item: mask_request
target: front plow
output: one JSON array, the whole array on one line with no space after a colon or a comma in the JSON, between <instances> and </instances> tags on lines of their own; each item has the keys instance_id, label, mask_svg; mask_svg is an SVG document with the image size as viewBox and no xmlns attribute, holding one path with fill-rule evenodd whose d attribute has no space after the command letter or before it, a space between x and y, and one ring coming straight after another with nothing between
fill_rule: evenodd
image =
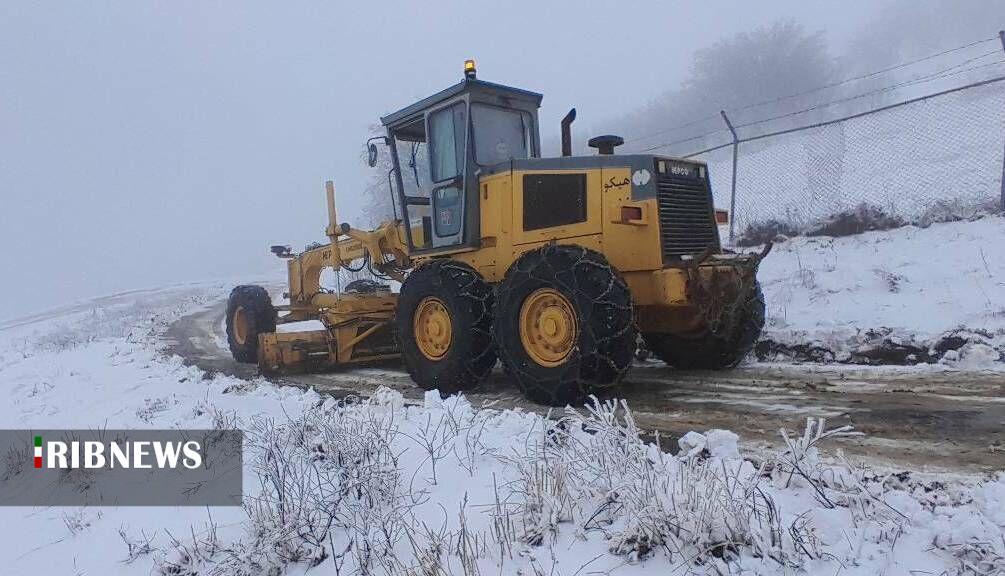
<instances>
[{"instance_id":1,"label":"front plow","mask_svg":"<svg viewBox=\"0 0 1005 576\"><path fill-rule=\"evenodd\" d=\"M259 336L258 363L263 373L324 371L339 365L396 358L399 353L393 322L397 295L386 292L375 294L323 294L331 305L321 307L314 314L326 328L319 330L265 332ZM301 314L290 314L293 323ZM279 326L285 324L281 316Z\"/></svg>"}]
</instances>

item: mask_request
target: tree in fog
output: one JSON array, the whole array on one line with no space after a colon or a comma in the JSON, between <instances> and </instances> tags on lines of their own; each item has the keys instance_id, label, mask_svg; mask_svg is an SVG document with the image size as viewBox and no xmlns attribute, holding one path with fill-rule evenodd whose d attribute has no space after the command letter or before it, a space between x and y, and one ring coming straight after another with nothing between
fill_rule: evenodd
<instances>
[{"instance_id":1,"label":"tree in fog","mask_svg":"<svg viewBox=\"0 0 1005 576\"><path fill-rule=\"evenodd\" d=\"M838 69L821 32L809 33L798 23L781 21L768 26L741 33L695 52L688 76L680 88L661 94L648 105L627 117L609 123L628 140L641 139L631 143L633 150L685 139L724 128L718 111L726 109L736 123L754 120L804 107L812 96L785 99L773 104L751 108L745 108L753 104L807 91L835 80ZM702 147L703 141L690 141L677 151L693 150Z\"/></svg>"},{"instance_id":2,"label":"tree in fog","mask_svg":"<svg viewBox=\"0 0 1005 576\"><path fill-rule=\"evenodd\" d=\"M749 104L809 90L833 80L835 69L834 61L828 53L827 46L822 32L808 33L798 24L791 22L778 22L770 26L741 33L730 39L721 41L696 53L682 94L694 107L707 113L722 109L737 109Z\"/></svg>"},{"instance_id":3,"label":"tree in fog","mask_svg":"<svg viewBox=\"0 0 1005 576\"><path fill-rule=\"evenodd\" d=\"M361 212L366 226L375 226L394 217L393 193L388 175L392 167L390 149L377 139L374 143L377 147L378 153L376 166L372 168L366 166L367 152L365 148L361 155L361 161L367 171L367 181L363 193L365 202ZM383 126L375 124L370 126L370 136L377 136L386 134Z\"/></svg>"},{"instance_id":4,"label":"tree in fog","mask_svg":"<svg viewBox=\"0 0 1005 576\"><path fill-rule=\"evenodd\" d=\"M1005 28L1005 0L974 0L963 2L952 0L896 0L882 7L873 20L854 35L841 61L845 76L869 75L879 70L891 69L850 84L843 92L845 97L877 92L864 98L857 99L850 111L876 107L939 90L989 78L1005 73L1005 65L1001 64L1001 46L996 37L998 30ZM964 46L968 47L936 56L945 51ZM900 65L917 60L921 61L907 66ZM971 45L986 38L991 41ZM901 85L893 91L890 86Z\"/></svg>"},{"instance_id":5,"label":"tree in fog","mask_svg":"<svg viewBox=\"0 0 1005 576\"><path fill-rule=\"evenodd\" d=\"M956 0L895 0L884 6L870 24L860 29L853 38L847 54L843 59L844 66L852 73L866 73L937 53L943 50L994 37L1005 25L1005 0L970 0L963 2ZM952 58L931 62L933 69L945 68L946 62L953 63L991 51L995 53L970 65L978 65L1000 60L1001 45L995 40Z\"/></svg>"},{"instance_id":6,"label":"tree in fog","mask_svg":"<svg viewBox=\"0 0 1005 576\"><path fill-rule=\"evenodd\" d=\"M365 204L362 210L364 218L371 227L390 219L403 217L396 201L393 175L389 178L392 167L391 150L381 141L377 140L378 157L376 166L372 168L367 167L369 173L364 192ZM432 188L427 143L398 141L396 145L398 158L402 172L401 176L405 194L409 196L429 196ZM370 129L371 136L382 136L386 133L382 126L374 125ZM414 219L419 211L414 208L409 213ZM367 155L365 149L360 159L365 164Z\"/></svg>"}]
</instances>

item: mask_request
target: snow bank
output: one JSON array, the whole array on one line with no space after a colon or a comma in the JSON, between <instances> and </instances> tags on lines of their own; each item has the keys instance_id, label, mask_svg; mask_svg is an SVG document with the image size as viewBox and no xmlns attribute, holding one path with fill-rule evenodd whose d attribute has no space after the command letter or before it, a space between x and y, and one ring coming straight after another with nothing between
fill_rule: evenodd
<instances>
[{"instance_id":1,"label":"snow bank","mask_svg":"<svg viewBox=\"0 0 1005 576\"><path fill-rule=\"evenodd\" d=\"M1005 570L1002 507L1005 483L1001 477L944 483L917 481L908 474L880 476L850 467L823 465L818 452L847 431L826 431L822 422L811 422L805 434L786 439L786 449L758 463L740 459L736 434L722 430L688 434L675 455L642 440L630 410L621 402L598 404L549 419L514 411L475 410L464 398L427 394L421 405L407 405L401 395L384 388L372 397L341 402L292 387L205 374L159 352L163 330L178 315L220 297L221 291L168 293L0 334L0 390L10 401L0 406L2 421L7 427L242 428L247 434L244 508L0 508L0 550L8 573L168 574L357 573L418 574L497 574L790 573L911 574L914 569L937 573L973 566Z\"/></svg>"},{"instance_id":2,"label":"snow bank","mask_svg":"<svg viewBox=\"0 0 1005 576\"><path fill-rule=\"evenodd\" d=\"M1005 217L988 217L975 221L932 224L929 228L908 227L839 238L795 238L778 243L762 264L760 276L767 303L767 325L757 354L763 359L793 357L804 360L868 363L899 363L938 362L970 368L1000 367L1005 357L1005 247Z\"/></svg>"}]
</instances>

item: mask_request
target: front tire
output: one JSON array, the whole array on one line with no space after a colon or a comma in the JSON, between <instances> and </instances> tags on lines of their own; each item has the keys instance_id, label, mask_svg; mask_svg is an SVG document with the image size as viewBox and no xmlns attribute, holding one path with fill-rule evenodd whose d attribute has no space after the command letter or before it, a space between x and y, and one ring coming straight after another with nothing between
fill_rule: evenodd
<instances>
[{"instance_id":1,"label":"front tire","mask_svg":"<svg viewBox=\"0 0 1005 576\"><path fill-rule=\"evenodd\" d=\"M726 369L735 367L747 356L758 340L765 322L765 300L759 284L755 282L743 306L738 312L740 316L731 333L725 334L716 334L709 332L694 338L690 338L669 334L645 334L644 338L650 350L659 358L671 366L681 369Z\"/></svg>"},{"instance_id":2,"label":"front tire","mask_svg":"<svg viewBox=\"0 0 1005 576\"><path fill-rule=\"evenodd\" d=\"M549 245L525 254L512 265L497 290L493 329L497 347L505 368L526 397L538 403L555 406L582 403L592 392L613 386L621 381L629 369L635 352L637 335L630 292L625 282L602 255L580 246Z\"/></svg>"},{"instance_id":3,"label":"front tire","mask_svg":"<svg viewBox=\"0 0 1005 576\"><path fill-rule=\"evenodd\" d=\"M268 293L263 287L254 285L242 285L234 288L229 295L226 316L226 328L228 344L234 359L244 363L257 363L258 334L276 331L277 312Z\"/></svg>"},{"instance_id":4,"label":"front tire","mask_svg":"<svg viewBox=\"0 0 1005 576\"><path fill-rule=\"evenodd\" d=\"M438 389L441 393L450 394L473 387L487 376L496 361L496 352L491 336L493 297L492 289L473 268L459 262L447 260L434 260L416 269L407 277L400 290L396 312L397 335L405 366L412 379L424 390Z\"/></svg>"}]
</instances>

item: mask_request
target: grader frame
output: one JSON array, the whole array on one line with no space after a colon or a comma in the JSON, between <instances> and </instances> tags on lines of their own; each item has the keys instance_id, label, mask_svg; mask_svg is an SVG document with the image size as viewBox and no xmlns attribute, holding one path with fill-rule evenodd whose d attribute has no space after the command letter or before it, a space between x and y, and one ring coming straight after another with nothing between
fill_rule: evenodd
<instances>
[{"instance_id":1,"label":"grader frame","mask_svg":"<svg viewBox=\"0 0 1005 576\"><path fill-rule=\"evenodd\" d=\"M276 306L277 312L281 312L276 321L279 325L318 319L326 328L320 330L264 333L260 335L258 363L264 371L292 370L317 371L336 365L392 359L399 356L393 338L393 322L397 296L389 292L348 293L324 291L321 286L322 271L328 268L338 271L359 260L373 262L375 270L399 282L405 279L402 271L410 262L398 222L387 222L371 231L357 230L344 223L337 224L335 189L333 182L327 181L326 188L329 222L326 231L329 242L295 255L286 250L276 250L279 256L288 259L289 304ZM375 337L383 331L384 338Z\"/></svg>"}]
</instances>

